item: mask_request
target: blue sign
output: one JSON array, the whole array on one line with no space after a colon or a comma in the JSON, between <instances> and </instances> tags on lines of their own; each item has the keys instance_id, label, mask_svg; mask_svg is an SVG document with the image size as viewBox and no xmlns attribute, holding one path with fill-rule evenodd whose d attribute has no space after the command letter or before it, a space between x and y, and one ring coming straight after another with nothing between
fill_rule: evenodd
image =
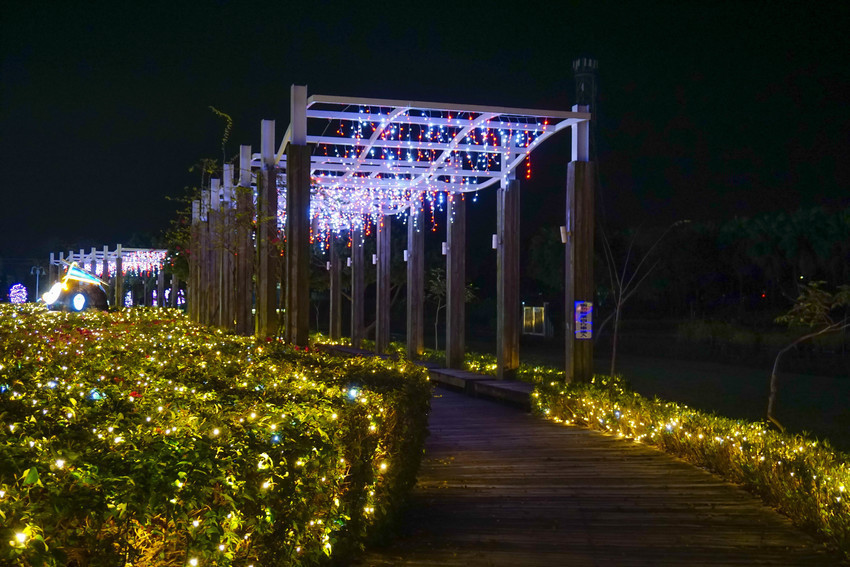
<instances>
[{"instance_id":1,"label":"blue sign","mask_svg":"<svg viewBox=\"0 0 850 567\"><path fill-rule=\"evenodd\" d=\"M592 313L593 307L592 302L580 301L575 301L575 326L574 324L575 339L579 340L592 339Z\"/></svg>"}]
</instances>

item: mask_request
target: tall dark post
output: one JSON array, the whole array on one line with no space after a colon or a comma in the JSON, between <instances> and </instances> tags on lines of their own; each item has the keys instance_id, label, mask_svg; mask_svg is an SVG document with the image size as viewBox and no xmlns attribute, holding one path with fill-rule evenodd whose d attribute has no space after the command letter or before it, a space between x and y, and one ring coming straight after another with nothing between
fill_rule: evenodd
<instances>
[{"instance_id":1,"label":"tall dark post","mask_svg":"<svg viewBox=\"0 0 850 567\"><path fill-rule=\"evenodd\" d=\"M594 196L595 192L595 176L594 165L591 161L591 120L572 125L572 161L568 164L566 200L565 306L566 310L566 382L590 382L593 376L593 318L595 289L593 271L595 216ZM591 112L595 103L597 62L591 59L580 59L573 63L576 79L577 99L587 104L575 105L572 110L579 112Z\"/></svg>"},{"instance_id":2,"label":"tall dark post","mask_svg":"<svg viewBox=\"0 0 850 567\"><path fill-rule=\"evenodd\" d=\"M424 281L425 277L424 268L424 211L416 206L412 206L408 216L407 273L407 356L411 359L418 357L424 352Z\"/></svg>"},{"instance_id":3,"label":"tall dark post","mask_svg":"<svg viewBox=\"0 0 850 567\"><path fill-rule=\"evenodd\" d=\"M365 333L364 324L364 313L365 269L363 239L363 230L358 228L352 230L351 255L351 275L352 279L351 290L351 342L353 348L360 348Z\"/></svg>"},{"instance_id":4,"label":"tall dark post","mask_svg":"<svg viewBox=\"0 0 850 567\"><path fill-rule=\"evenodd\" d=\"M330 268L329 272L330 282L329 336L332 341L339 341L341 337L342 321L342 306L341 265L337 239L335 236L330 243Z\"/></svg>"},{"instance_id":5,"label":"tall dark post","mask_svg":"<svg viewBox=\"0 0 850 567\"><path fill-rule=\"evenodd\" d=\"M519 365L519 323L520 311L519 288L519 236L520 182L512 175L499 186L497 197L497 363L497 379L514 379Z\"/></svg>"},{"instance_id":6,"label":"tall dark post","mask_svg":"<svg viewBox=\"0 0 850 567\"><path fill-rule=\"evenodd\" d=\"M263 120L261 142L262 169L259 176L258 190L257 231L257 298L255 328L255 335L262 338L276 335L278 326L277 307L277 289L276 266L279 261L277 246L277 205L278 199L276 183L277 172L274 157L274 130L275 124L273 120Z\"/></svg>"},{"instance_id":7,"label":"tall dark post","mask_svg":"<svg viewBox=\"0 0 850 567\"><path fill-rule=\"evenodd\" d=\"M254 289L253 285L254 263L254 249L252 241L252 228L254 215L253 204L253 190L251 186L251 146L241 145L240 150L240 161L239 182L236 191L236 262L235 303L236 331L239 335L247 336L252 334L254 329L252 309Z\"/></svg>"},{"instance_id":8,"label":"tall dark post","mask_svg":"<svg viewBox=\"0 0 850 567\"><path fill-rule=\"evenodd\" d=\"M118 243L116 250L116 263L115 286L115 306L120 309L124 307L124 291L123 256L122 245Z\"/></svg>"},{"instance_id":9,"label":"tall dark post","mask_svg":"<svg viewBox=\"0 0 850 567\"><path fill-rule=\"evenodd\" d=\"M377 228L377 281L376 312L376 333L375 350L377 354L384 354L389 346L390 338L390 286L391 232L391 215L382 215Z\"/></svg>"},{"instance_id":10,"label":"tall dark post","mask_svg":"<svg viewBox=\"0 0 850 567\"><path fill-rule=\"evenodd\" d=\"M463 194L450 194L448 199L447 246L446 284L447 288L446 309L446 364L447 368L462 369L464 365L465 347L465 315L466 285L465 262L466 220L466 204Z\"/></svg>"}]
</instances>

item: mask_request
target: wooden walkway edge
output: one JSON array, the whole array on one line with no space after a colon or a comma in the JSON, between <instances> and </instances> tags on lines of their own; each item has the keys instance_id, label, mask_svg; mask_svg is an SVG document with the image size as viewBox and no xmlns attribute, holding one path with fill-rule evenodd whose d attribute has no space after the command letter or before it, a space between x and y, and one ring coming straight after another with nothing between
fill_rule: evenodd
<instances>
[{"instance_id":1,"label":"wooden walkway edge","mask_svg":"<svg viewBox=\"0 0 850 567\"><path fill-rule=\"evenodd\" d=\"M425 459L397 538L387 549L373 550L355 564L363 566L597 566L720 565L829 566L841 564L841 560L747 492L693 466L650 447L624 441L589 430L555 424L503 404L497 404L440 388L435 390Z\"/></svg>"},{"instance_id":2,"label":"wooden walkway edge","mask_svg":"<svg viewBox=\"0 0 850 567\"><path fill-rule=\"evenodd\" d=\"M354 564L360 566L481 567L570 566L706 566L711 565L832 566L846 564L840 555L834 554L751 494L699 468L656 449L578 427L560 425L528 414L531 385L427 365L432 380L446 388L436 388L429 423L430 434L418 480L396 538L387 548L371 550ZM372 354L351 349L348 355Z\"/></svg>"}]
</instances>

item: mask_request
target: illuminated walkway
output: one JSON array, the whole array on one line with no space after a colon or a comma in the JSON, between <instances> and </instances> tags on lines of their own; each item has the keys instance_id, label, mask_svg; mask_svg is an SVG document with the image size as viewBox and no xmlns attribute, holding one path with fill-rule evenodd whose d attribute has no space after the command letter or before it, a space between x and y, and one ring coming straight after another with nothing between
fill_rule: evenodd
<instances>
[{"instance_id":1,"label":"illuminated walkway","mask_svg":"<svg viewBox=\"0 0 850 567\"><path fill-rule=\"evenodd\" d=\"M432 402L431 431L418 483L398 539L387 549L372 551L358 565L367 566L503 566L760 565L835 565L841 563L788 521L749 494L697 468L651 448L618 440L581 428L556 425L514 408L438 388Z\"/></svg>"}]
</instances>

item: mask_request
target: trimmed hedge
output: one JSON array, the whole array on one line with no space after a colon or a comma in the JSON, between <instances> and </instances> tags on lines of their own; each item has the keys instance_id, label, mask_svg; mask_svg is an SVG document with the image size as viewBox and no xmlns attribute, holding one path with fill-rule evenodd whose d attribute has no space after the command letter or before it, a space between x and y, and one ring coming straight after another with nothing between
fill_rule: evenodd
<instances>
[{"instance_id":1,"label":"trimmed hedge","mask_svg":"<svg viewBox=\"0 0 850 567\"><path fill-rule=\"evenodd\" d=\"M367 360L343 360L312 352L297 351L276 341L262 343L190 324L176 311L160 309L127 310L117 313L68 314L47 312L32 306L1 306L0 311L0 544L0 560L22 565L316 565L347 557L386 528L413 484L424 446L430 391L426 373L413 365Z\"/></svg>"}]
</instances>

